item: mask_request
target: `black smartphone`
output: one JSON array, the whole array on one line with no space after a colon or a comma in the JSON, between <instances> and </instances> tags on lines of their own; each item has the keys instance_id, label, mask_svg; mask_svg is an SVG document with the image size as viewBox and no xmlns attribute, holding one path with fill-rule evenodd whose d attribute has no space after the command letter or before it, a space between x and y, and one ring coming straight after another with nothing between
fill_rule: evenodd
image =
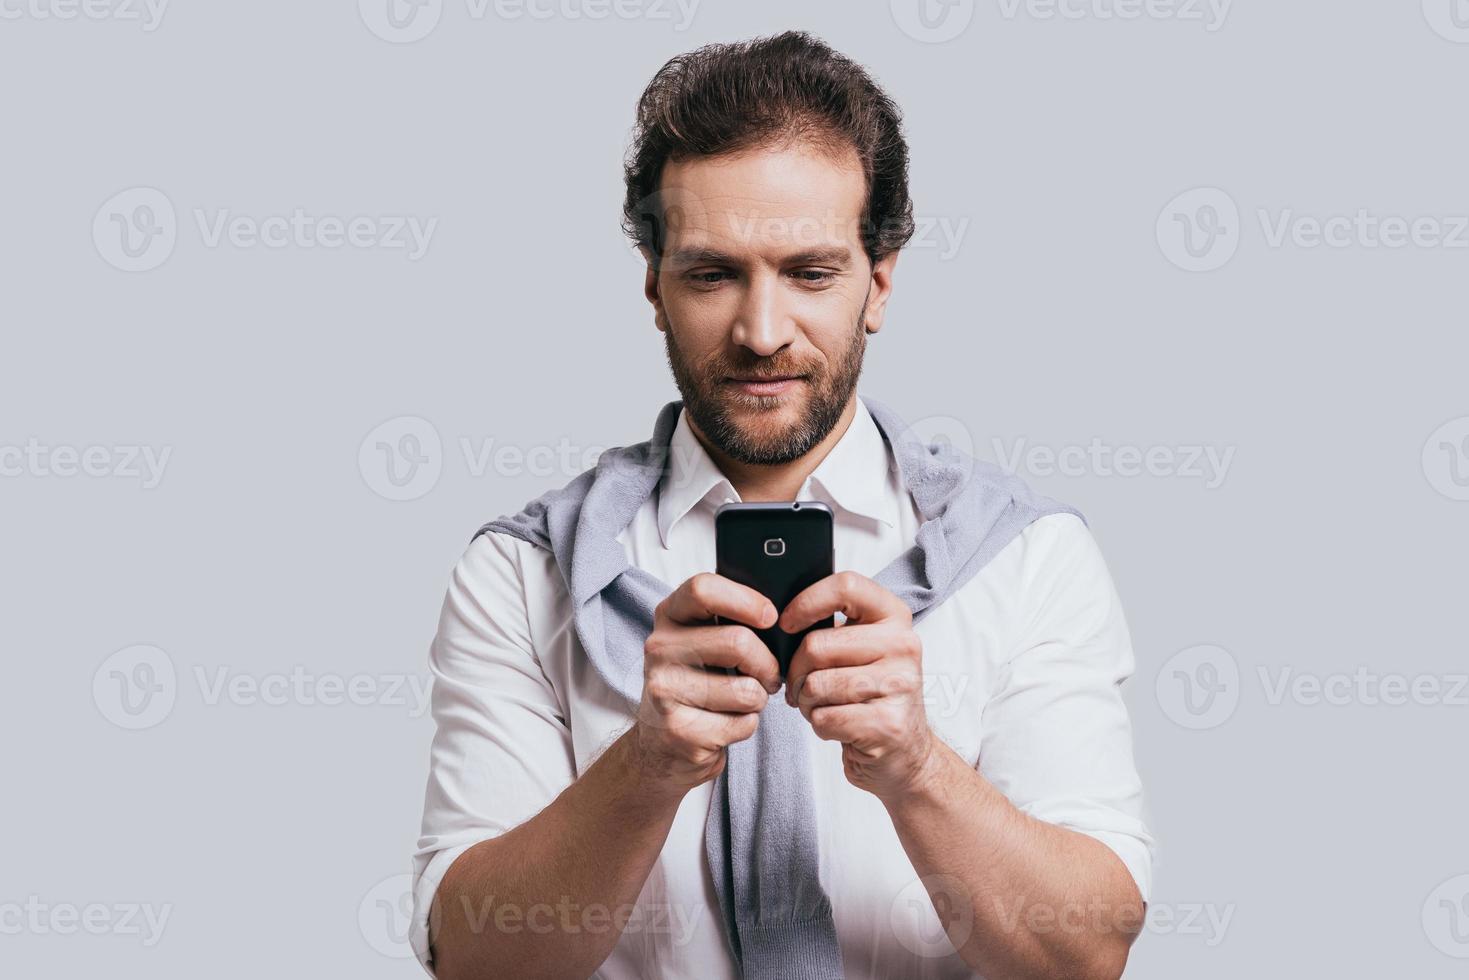
<instances>
[{"instance_id":1,"label":"black smartphone","mask_svg":"<svg viewBox=\"0 0 1469 980\"><path fill-rule=\"evenodd\" d=\"M725 503L716 510L716 573L757 590L769 598L779 613L801 590L834 573L833 513L827 505L814 501ZM834 627L834 616L829 616L794 634L785 633L777 624L765 629L751 627L776 657L783 678L786 674L791 660L805 634L813 629Z\"/></svg>"}]
</instances>

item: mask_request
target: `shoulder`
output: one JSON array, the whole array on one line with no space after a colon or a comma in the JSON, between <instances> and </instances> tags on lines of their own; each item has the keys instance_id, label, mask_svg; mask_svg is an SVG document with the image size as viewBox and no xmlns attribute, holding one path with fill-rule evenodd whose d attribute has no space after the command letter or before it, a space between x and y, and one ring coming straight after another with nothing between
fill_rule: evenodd
<instances>
[{"instance_id":1,"label":"shoulder","mask_svg":"<svg viewBox=\"0 0 1469 980\"><path fill-rule=\"evenodd\" d=\"M1103 630L1123 621L1120 598L1099 545L1087 524L1073 513L1054 513L1034 521L1022 535L1018 566L1019 596L1023 622L1032 629L1052 630L1064 624L1070 629L1089 631Z\"/></svg>"},{"instance_id":2,"label":"shoulder","mask_svg":"<svg viewBox=\"0 0 1469 980\"><path fill-rule=\"evenodd\" d=\"M1038 580L1079 562L1089 564L1101 562L1100 548L1089 527L1079 514L1071 511L1046 513L1030 523L1020 534L1025 568L1035 584Z\"/></svg>"},{"instance_id":3,"label":"shoulder","mask_svg":"<svg viewBox=\"0 0 1469 980\"><path fill-rule=\"evenodd\" d=\"M504 575L513 569L519 577L523 562L522 549L534 548L530 543L509 533L497 530L481 529L472 539L461 556L458 567L471 572Z\"/></svg>"},{"instance_id":4,"label":"shoulder","mask_svg":"<svg viewBox=\"0 0 1469 980\"><path fill-rule=\"evenodd\" d=\"M548 567L554 569L554 556L548 551L517 535L506 531L486 528L476 533L461 555L454 569L455 578L469 584L505 587L513 586L520 592Z\"/></svg>"},{"instance_id":5,"label":"shoulder","mask_svg":"<svg viewBox=\"0 0 1469 980\"><path fill-rule=\"evenodd\" d=\"M1102 562L1099 548L1086 522L1073 511L1048 512L1024 525L975 578L988 581L990 587L1003 582L1008 591L1018 598L1034 598L1037 593L1053 589L1058 579L1083 567L1093 568Z\"/></svg>"},{"instance_id":6,"label":"shoulder","mask_svg":"<svg viewBox=\"0 0 1469 980\"><path fill-rule=\"evenodd\" d=\"M482 532L475 535L464 549L451 571L445 610L452 610L461 620L478 621L512 610L523 612L525 605L525 579L522 547L531 548L529 544L505 533Z\"/></svg>"},{"instance_id":7,"label":"shoulder","mask_svg":"<svg viewBox=\"0 0 1469 980\"><path fill-rule=\"evenodd\" d=\"M455 578L479 593L492 593L507 599L512 597L530 612L570 596L552 551L506 530L481 530L468 545L455 570Z\"/></svg>"},{"instance_id":8,"label":"shoulder","mask_svg":"<svg viewBox=\"0 0 1469 980\"><path fill-rule=\"evenodd\" d=\"M1030 523L1020 535L1021 566L1025 591L1032 593L1048 591L1062 582L1105 577L1107 571L1100 547L1087 523L1077 514L1067 511L1046 514Z\"/></svg>"}]
</instances>

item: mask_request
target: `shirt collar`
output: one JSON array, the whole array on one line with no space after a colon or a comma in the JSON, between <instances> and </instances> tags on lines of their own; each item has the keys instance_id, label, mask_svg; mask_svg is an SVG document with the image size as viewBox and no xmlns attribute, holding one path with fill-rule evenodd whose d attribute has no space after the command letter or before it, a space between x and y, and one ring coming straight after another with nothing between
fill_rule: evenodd
<instances>
[{"instance_id":1,"label":"shirt collar","mask_svg":"<svg viewBox=\"0 0 1469 980\"><path fill-rule=\"evenodd\" d=\"M886 442L859 396L854 417L844 434L812 473L796 497L801 500L820 496L844 511L895 527L894 501L890 499L891 460ZM686 406L681 412L670 440L670 466L660 483L657 518L660 541L666 550L672 527L699 504L713 496L715 504L740 500L739 495L688 426Z\"/></svg>"}]
</instances>

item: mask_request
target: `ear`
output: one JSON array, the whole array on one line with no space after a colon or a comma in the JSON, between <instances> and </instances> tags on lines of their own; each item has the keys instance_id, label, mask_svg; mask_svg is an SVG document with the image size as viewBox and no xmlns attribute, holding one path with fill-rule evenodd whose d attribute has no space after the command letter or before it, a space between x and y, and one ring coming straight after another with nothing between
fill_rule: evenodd
<instances>
[{"instance_id":1,"label":"ear","mask_svg":"<svg viewBox=\"0 0 1469 980\"><path fill-rule=\"evenodd\" d=\"M881 328L885 314L886 304L892 292L894 270L899 253L895 250L872 266L872 278L865 320L868 334L876 334Z\"/></svg>"},{"instance_id":2,"label":"ear","mask_svg":"<svg viewBox=\"0 0 1469 980\"><path fill-rule=\"evenodd\" d=\"M667 326L666 317L661 297L658 274L654 265L651 252L646 246L639 246L639 250L642 254L647 264L646 268L644 294L654 309L655 315L655 326L660 332L665 331Z\"/></svg>"}]
</instances>

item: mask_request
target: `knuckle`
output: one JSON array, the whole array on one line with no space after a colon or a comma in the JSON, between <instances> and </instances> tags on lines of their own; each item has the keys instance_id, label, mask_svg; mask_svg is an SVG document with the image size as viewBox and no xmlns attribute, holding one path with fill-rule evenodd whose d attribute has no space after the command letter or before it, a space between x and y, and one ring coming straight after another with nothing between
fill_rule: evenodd
<instances>
[{"instance_id":1,"label":"knuckle","mask_svg":"<svg viewBox=\"0 0 1469 980\"><path fill-rule=\"evenodd\" d=\"M721 652L734 659L741 659L749 649L747 639L752 636L747 628L743 626L732 626L722 634Z\"/></svg>"},{"instance_id":2,"label":"knuckle","mask_svg":"<svg viewBox=\"0 0 1469 980\"><path fill-rule=\"evenodd\" d=\"M645 680L645 696L657 707L664 706L670 699L671 691L666 676L661 672L655 672L648 675Z\"/></svg>"},{"instance_id":3,"label":"knuckle","mask_svg":"<svg viewBox=\"0 0 1469 980\"><path fill-rule=\"evenodd\" d=\"M915 631L907 630L902 634L901 649L907 657L916 660L921 658L923 648L921 639Z\"/></svg>"},{"instance_id":4,"label":"knuckle","mask_svg":"<svg viewBox=\"0 0 1469 980\"><path fill-rule=\"evenodd\" d=\"M746 627L740 626L736 630L732 638L729 651L734 660L743 666L745 670L754 673L761 654L766 649L764 643L750 630Z\"/></svg>"},{"instance_id":5,"label":"knuckle","mask_svg":"<svg viewBox=\"0 0 1469 980\"><path fill-rule=\"evenodd\" d=\"M667 718L666 729L677 753L685 756L689 750L694 747L691 739L692 727L689 710L682 705L676 705L669 712Z\"/></svg>"},{"instance_id":6,"label":"knuckle","mask_svg":"<svg viewBox=\"0 0 1469 980\"><path fill-rule=\"evenodd\" d=\"M896 741L903 733L906 726L899 712L895 710L886 710L880 715L879 728L886 741Z\"/></svg>"},{"instance_id":7,"label":"knuckle","mask_svg":"<svg viewBox=\"0 0 1469 980\"><path fill-rule=\"evenodd\" d=\"M910 696L918 692L921 686L917 677L909 672L899 672L894 674L890 684L893 693L902 696Z\"/></svg>"},{"instance_id":8,"label":"knuckle","mask_svg":"<svg viewBox=\"0 0 1469 980\"><path fill-rule=\"evenodd\" d=\"M757 711L763 708L768 696L765 690L755 679L746 677L742 680L738 687L739 699L740 706L747 711Z\"/></svg>"},{"instance_id":9,"label":"knuckle","mask_svg":"<svg viewBox=\"0 0 1469 980\"><path fill-rule=\"evenodd\" d=\"M819 660L825 652L827 641L822 635L824 631L820 630L813 630L802 639L802 646L809 657Z\"/></svg>"},{"instance_id":10,"label":"knuckle","mask_svg":"<svg viewBox=\"0 0 1469 980\"><path fill-rule=\"evenodd\" d=\"M703 602L707 602L712 597L715 578L715 574L708 572L698 572L687 581L686 586L690 596Z\"/></svg>"}]
</instances>

